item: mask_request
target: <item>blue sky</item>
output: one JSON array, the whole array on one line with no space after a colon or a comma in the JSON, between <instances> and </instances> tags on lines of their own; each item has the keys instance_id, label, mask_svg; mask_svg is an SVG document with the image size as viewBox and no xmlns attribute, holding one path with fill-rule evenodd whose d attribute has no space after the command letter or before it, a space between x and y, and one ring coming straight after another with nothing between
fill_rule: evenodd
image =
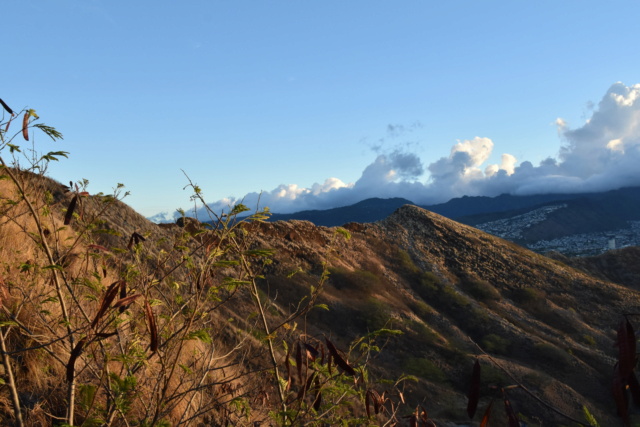
<instances>
[{"instance_id":1,"label":"blue sky","mask_svg":"<svg viewBox=\"0 0 640 427\"><path fill-rule=\"evenodd\" d=\"M85 178L91 182L90 190L108 192L121 181L132 194L125 201L147 217L162 213L170 217L177 207L190 208L183 169L201 188L216 209L243 198L251 204L262 190L262 202L278 212L345 205L370 196L403 196L419 203L434 203L462 195L591 190L640 183L631 165L639 140L640 102L635 103L640 77L640 57L634 49L640 33L634 17L640 16L640 3L580 1L257 1L36 1L3 3L4 62L1 98L14 108L34 107L44 123L55 126L66 138L54 146L43 136L36 136L36 148L69 150L71 158L51 166L49 175L63 182Z\"/></svg>"}]
</instances>

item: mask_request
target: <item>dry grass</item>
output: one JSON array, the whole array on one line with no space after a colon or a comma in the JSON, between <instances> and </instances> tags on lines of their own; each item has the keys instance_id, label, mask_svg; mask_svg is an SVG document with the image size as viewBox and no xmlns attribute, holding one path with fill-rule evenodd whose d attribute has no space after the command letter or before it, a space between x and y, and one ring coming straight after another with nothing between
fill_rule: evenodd
<instances>
[{"instance_id":1,"label":"dry grass","mask_svg":"<svg viewBox=\"0 0 640 427\"><path fill-rule=\"evenodd\" d=\"M59 184L27 178L28 185L37 202L39 212L48 207L53 213L41 220L49 229L49 241L62 262L69 287L63 287L76 339L89 338L74 367L79 401L88 385L98 388L92 405L77 404L77 421L112 416L112 425L148 420L197 423L224 420L236 425L268 420L267 411L280 409L277 384L265 371L276 366L287 380L286 360L295 373L295 346L299 339L317 346L327 334L351 365L365 369L364 360L375 364L366 386L347 382L354 394L352 413L342 407L338 412L346 418L365 413L358 395L383 386L372 378L393 378L405 372L422 376L405 396L411 406L426 399L436 415L459 416L471 356L477 351L468 339L469 335L495 355L499 354L512 371L536 379L557 362L567 371L562 386L540 390L553 401L570 389L565 407L585 401L602 420L612 420L606 406L607 354L612 354L611 323L618 313L629 308L637 295L606 283L599 285L592 279L490 237L473 235L473 230L411 210L386 223L359 228L348 245L339 240L330 256L326 255L333 231L300 222L267 224L236 232L242 250L270 247L278 250L268 265L259 257L250 257L251 267L266 274L257 292L268 328L283 326L272 335L265 333L250 285L225 287L225 277L239 278L235 266L214 267L221 239L197 230L151 224L122 203L113 201L108 210L100 197L84 197L69 227L60 230L71 198ZM66 377L71 348L68 338L47 258L29 234L37 232L23 204L6 204L17 197L5 180L0 182L0 274L9 293L2 306L24 327L3 327L9 332L7 345L16 350L44 344L44 348L17 354L12 358L19 389L29 391L22 401L26 424L51 425L57 417L64 418L68 402ZM390 324L406 333L387 342L381 352L360 353L349 346L349 340ZM334 269L318 301L332 308L288 321L301 298L308 298L325 263ZM99 331L91 327L109 285L125 279L126 295L117 293L97 323ZM135 390L121 393L129 406L110 411L106 408L115 400L116 378L122 381L135 376ZM510 396L520 410L557 422L555 418L517 394ZM13 407L6 386L0 393L0 422L12 422ZM288 383L289 402L312 402L296 398L310 377ZM158 330L158 350L154 346L145 303L149 302ZM131 295L142 295L122 312L113 304ZM147 239L128 251L127 246L133 231ZM608 307L597 295L618 295ZM244 419L242 404L251 408L253 416ZM96 332L118 334L98 340ZM305 271L289 278L286 274L299 268ZM278 346L271 352L267 349L270 338ZM326 391L335 385L324 376ZM585 345L584 333L596 338ZM325 373L326 361L316 369ZM576 315L567 308L575 304Z\"/></svg>"},{"instance_id":2,"label":"dry grass","mask_svg":"<svg viewBox=\"0 0 640 427\"><path fill-rule=\"evenodd\" d=\"M237 328L223 320L213 308L219 303L207 300L214 278L206 278L208 261L196 252L200 243L183 234L181 229L167 230L153 225L119 202L111 202L111 209L103 209L104 199L100 197L83 197L82 206L76 207L71 226L64 226L66 208L70 199L59 184L20 173L23 185L39 216L35 218L7 180L0 181L0 272L7 295L2 300L3 318L15 325L4 328L9 350L14 352L12 370L17 379L16 388L29 393L19 396L25 425L47 425L64 418L68 401L66 380L71 373L79 388L78 424L96 417L114 422L152 417L174 424L185 421L189 423L216 412L239 424L243 412L229 409L228 402L249 392L246 360L263 348L245 337L227 334L224 341L212 342L221 335L201 331ZM3 387L0 397L0 419L5 424L12 422L14 411L7 388ZM150 237L147 246L128 251L124 248L131 229ZM50 268L51 262L39 240L43 235L58 267ZM176 253L192 253L193 260L189 269ZM116 286L108 301L103 295L109 284L121 282L125 286ZM95 389L89 402L82 401L88 386ZM119 309L116 300L131 296L131 302ZM188 291L195 281L201 288L196 297ZM156 321L159 335L154 340L150 320ZM227 298L229 293L223 290L218 297ZM76 338L70 342L69 329ZM144 301L154 301L152 309ZM177 283L193 283L188 287ZM53 283L60 279L60 288Z\"/></svg>"}]
</instances>

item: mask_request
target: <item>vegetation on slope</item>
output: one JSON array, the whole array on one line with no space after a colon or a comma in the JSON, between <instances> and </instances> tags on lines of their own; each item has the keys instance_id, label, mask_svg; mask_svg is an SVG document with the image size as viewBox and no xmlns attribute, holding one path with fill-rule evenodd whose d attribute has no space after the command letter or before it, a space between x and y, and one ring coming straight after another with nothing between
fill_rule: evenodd
<instances>
[{"instance_id":1,"label":"vegetation on slope","mask_svg":"<svg viewBox=\"0 0 640 427\"><path fill-rule=\"evenodd\" d=\"M20 121L10 112L1 122L0 238L1 264L0 352L2 359L0 398L0 422L9 425L249 425L256 423L287 425L434 423L467 422L477 409L484 412L495 398L509 403L514 412L495 411L486 417L496 426L518 417L534 423L592 425L591 413L605 425L616 425L615 405L608 392L616 354L613 329L623 313L634 312L638 292L584 274L563 264L416 207L404 206L386 220L373 224L347 224L343 230L318 227L306 221L269 222L266 210L239 221L246 208L240 205L219 216L212 212L204 222L183 218L180 225L153 225L119 201L125 194L119 185L111 195L90 195L86 180L65 187L43 177L47 163L67 155L63 152L23 153L16 142L34 130L36 116L28 109ZM206 207L198 185L190 183L196 203ZM62 135L43 124L38 128L56 140Z\"/></svg>"}]
</instances>

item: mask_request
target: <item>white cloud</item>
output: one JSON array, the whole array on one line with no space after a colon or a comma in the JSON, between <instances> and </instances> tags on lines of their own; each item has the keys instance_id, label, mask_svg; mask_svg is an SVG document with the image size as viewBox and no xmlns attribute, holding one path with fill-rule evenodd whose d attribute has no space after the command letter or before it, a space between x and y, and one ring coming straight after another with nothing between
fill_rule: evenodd
<instances>
[{"instance_id":1,"label":"white cloud","mask_svg":"<svg viewBox=\"0 0 640 427\"><path fill-rule=\"evenodd\" d=\"M622 153L624 153L624 145L622 141L622 139L618 138L617 139L613 139L608 142L607 144L607 148L612 151L618 151Z\"/></svg>"},{"instance_id":2,"label":"white cloud","mask_svg":"<svg viewBox=\"0 0 640 427\"><path fill-rule=\"evenodd\" d=\"M505 171L507 175L511 175L515 172L515 168L517 163L517 159L513 155L504 153L501 157L501 161L500 165L494 164L488 166L485 170L485 175L489 177L499 173L500 170Z\"/></svg>"},{"instance_id":3,"label":"white cloud","mask_svg":"<svg viewBox=\"0 0 640 427\"><path fill-rule=\"evenodd\" d=\"M640 184L640 84L629 86L616 82L609 89L581 127L571 128L565 120L558 118L555 123L563 143L556 158L549 157L536 166L527 160L519 164L512 154L502 154L500 164L484 165L490 157L494 148L493 140L485 137L477 137L454 144L448 157L441 158L426 166L430 176L423 178L425 168L421 159L415 154L399 148L387 153L379 154L356 182L347 184L334 177L306 188L293 184L281 185L270 191L246 194L242 199L223 199L210 205L215 211L228 210L228 206L241 201L252 208L258 205L270 207L272 211L284 213L310 209L324 209L351 204L372 197L403 197L419 204L430 204L444 202L454 197L478 195L496 196L503 193L520 194L601 191ZM401 125L390 125L386 133L395 137L408 130ZM382 146L376 146L374 151L380 153Z\"/></svg>"}]
</instances>

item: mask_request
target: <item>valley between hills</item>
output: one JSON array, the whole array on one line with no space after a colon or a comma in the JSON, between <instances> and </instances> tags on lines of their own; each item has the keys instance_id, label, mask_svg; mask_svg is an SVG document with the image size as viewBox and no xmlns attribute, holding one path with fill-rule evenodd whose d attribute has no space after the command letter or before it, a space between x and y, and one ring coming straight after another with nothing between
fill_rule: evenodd
<instances>
[{"instance_id":1,"label":"valley between hills","mask_svg":"<svg viewBox=\"0 0 640 427\"><path fill-rule=\"evenodd\" d=\"M626 315L638 312L637 249L629 248L586 259L543 255L416 206L404 205L380 222L344 224L342 228L318 226L305 220L271 221L262 214L238 223L221 217L213 226L187 219L178 224L153 224L112 196L91 195L82 188L67 188L46 178L13 171L23 190L17 190L3 179L0 248L2 252L3 360L0 417L5 425L16 424L17 405L25 425L54 425L69 415L69 384L74 384L75 425L330 425L351 419L353 425L430 422L438 426L478 425L487 407L494 400L489 426L510 425L503 407L504 389L519 421L531 426L590 425L585 409L603 426L623 425L610 390L618 354L616 331ZM475 360L482 366L477 413L471 421L466 408ZM278 412L286 402L287 413Z\"/></svg>"}]
</instances>

